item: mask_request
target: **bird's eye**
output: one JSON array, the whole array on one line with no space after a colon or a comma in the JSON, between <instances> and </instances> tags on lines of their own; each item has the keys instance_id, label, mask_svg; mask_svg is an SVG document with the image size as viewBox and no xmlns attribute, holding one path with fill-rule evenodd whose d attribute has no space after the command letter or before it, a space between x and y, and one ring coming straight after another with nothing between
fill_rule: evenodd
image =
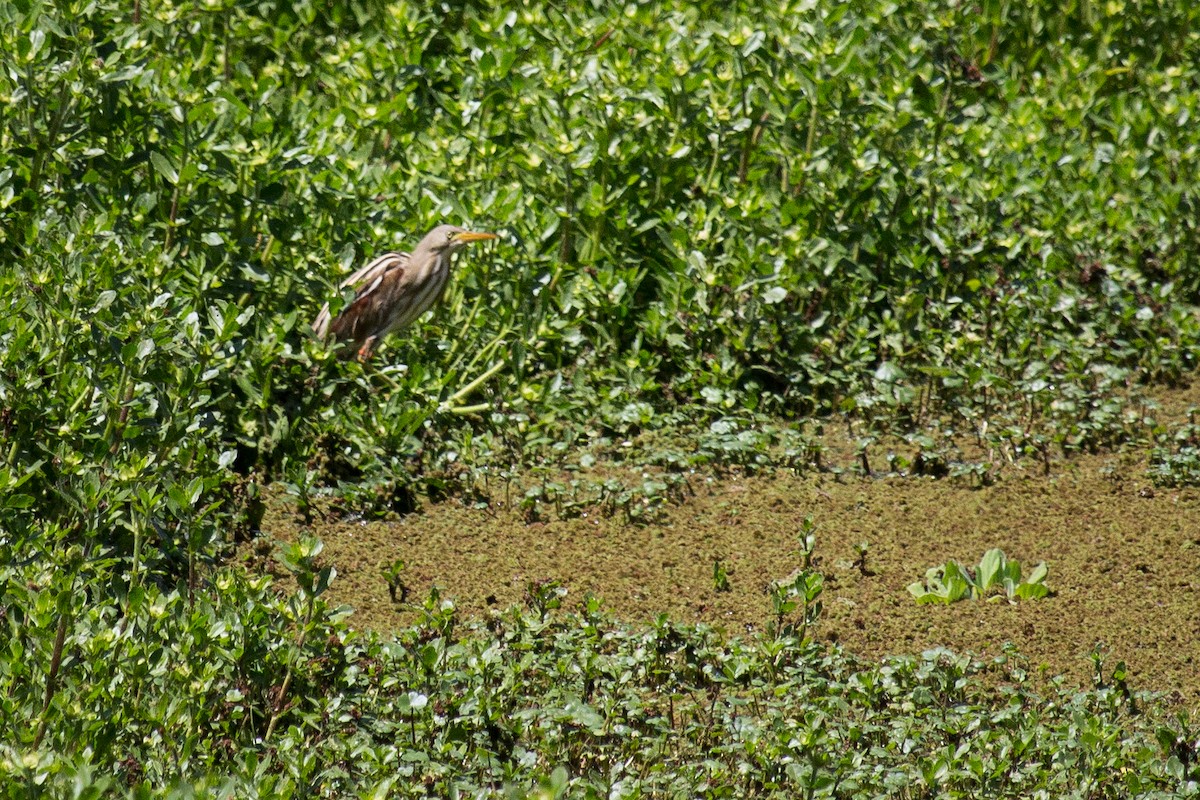
<instances>
[{"instance_id":1,"label":"bird's eye","mask_svg":"<svg viewBox=\"0 0 1200 800\"><path fill-rule=\"evenodd\" d=\"M446 236L448 242L453 241L455 235L455 231L449 231Z\"/></svg>"}]
</instances>

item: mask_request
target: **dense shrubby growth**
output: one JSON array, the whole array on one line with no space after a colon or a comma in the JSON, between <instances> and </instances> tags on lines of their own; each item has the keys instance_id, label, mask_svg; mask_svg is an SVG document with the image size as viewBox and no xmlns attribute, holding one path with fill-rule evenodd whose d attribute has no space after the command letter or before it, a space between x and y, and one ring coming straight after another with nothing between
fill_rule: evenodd
<instances>
[{"instance_id":1,"label":"dense shrubby growth","mask_svg":"<svg viewBox=\"0 0 1200 800\"><path fill-rule=\"evenodd\" d=\"M0 619L12 635L0 680L8 770L48 756L30 743L44 740L61 758L107 771L124 750L192 740L174 726L204 726L236 753L260 731L212 702L279 686L289 638L265 623L238 643L229 686L175 697L166 679L188 663L125 652L208 614L214 627L194 645L206 660L237 620L282 618L259 586L226 595L204 572L238 528L251 525L259 482L283 477L302 499L320 482L402 504L417 472L430 490L451 487L460 464L502 466L554 455L559 447L687 424L716 439L687 457L742 459L752 420L839 413L870 430L915 430L935 419L942 434L968 431L1022 453L1113 444L1144 424L1138 385L1179 379L1193 369L1198 332L1197 16L1184 0L1119 15L1085 4L801 2L763 8L734 3L523 4L510 10L483 3L148 2L0 0L0 546L5 554ZM444 308L368 367L337 362L309 336L307 324L342 273L377 250L400 246L442 220L502 231L504 242L465 257ZM75 738L67 723L85 708L99 720L128 701L130 725L150 725L136 741L119 724ZM61 665L63 688L39 715L28 714ZM137 686L113 683L112 670L130 669ZM324 683L313 706L341 701Z\"/></svg>"},{"instance_id":2,"label":"dense shrubby growth","mask_svg":"<svg viewBox=\"0 0 1200 800\"><path fill-rule=\"evenodd\" d=\"M1140 423L1142 408L1123 399L1144 380L1173 380L1193 369L1197 325L1196 104L1188 5L1114 18L1080 8L799 3L751 13L727 4L500 10L477 6L251 4L123 6L83 1L61 8L4 4L0 248L4 252L3 418L10 451L4 485L25 481L21 496L73 508L93 505L78 476L119 472L135 506L140 482L155 487L181 465L208 494L229 466L311 480L406 480L418 433L427 462L496 450L501 461L591 432L614 435L745 411L787 416L840 411L879 429L941 419L941 424L1011 442L1018 451L1109 444ZM377 370L335 365L311 343L305 326L342 272L380 249L400 246L442 219L503 231L506 242L466 257L445 309L388 349Z\"/></svg>"}]
</instances>

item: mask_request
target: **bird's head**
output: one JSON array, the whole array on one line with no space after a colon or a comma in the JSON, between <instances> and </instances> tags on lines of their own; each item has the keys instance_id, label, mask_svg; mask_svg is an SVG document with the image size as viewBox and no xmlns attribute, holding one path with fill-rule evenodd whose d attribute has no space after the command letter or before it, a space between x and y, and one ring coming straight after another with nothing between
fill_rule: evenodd
<instances>
[{"instance_id":1,"label":"bird's head","mask_svg":"<svg viewBox=\"0 0 1200 800\"><path fill-rule=\"evenodd\" d=\"M499 238L497 234L482 232L472 232L457 226L449 225L442 225L433 229L425 238L422 244L427 244L430 250L436 253L445 251L456 252L468 243Z\"/></svg>"}]
</instances>

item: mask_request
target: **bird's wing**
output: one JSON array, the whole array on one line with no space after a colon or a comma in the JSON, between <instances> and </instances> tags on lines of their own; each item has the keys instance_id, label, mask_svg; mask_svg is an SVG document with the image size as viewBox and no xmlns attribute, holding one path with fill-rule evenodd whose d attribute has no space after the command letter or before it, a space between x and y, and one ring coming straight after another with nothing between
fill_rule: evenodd
<instances>
[{"instance_id":1,"label":"bird's wing","mask_svg":"<svg viewBox=\"0 0 1200 800\"><path fill-rule=\"evenodd\" d=\"M377 257L345 279L339 286L339 290L354 288L356 292L354 299L343 308L336 319L332 319L328 303L324 306L311 327L319 338L325 338L331 331L340 339L357 338L356 331L370 331L373 326L368 323L372 308L378 305L372 298L384 283L386 278L389 284L402 277L410 258L407 252L388 252Z\"/></svg>"},{"instance_id":2,"label":"bird's wing","mask_svg":"<svg viewBox=\"0 0 1200 800\"><path fill-rule=\"evenodd\" d=\"M356 291L356 300L377 289L380 281L385 274L394 269L403 269L409 262L410 254L406 252L387 252L377 257L348 277L339 285L339 289L354 287Z\"/></svg>"}]
</instances>

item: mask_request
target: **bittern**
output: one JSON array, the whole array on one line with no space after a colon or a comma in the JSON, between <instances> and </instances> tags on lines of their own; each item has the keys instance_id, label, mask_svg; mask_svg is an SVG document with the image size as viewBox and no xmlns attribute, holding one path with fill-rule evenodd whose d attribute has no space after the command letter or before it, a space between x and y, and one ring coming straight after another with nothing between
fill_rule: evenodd
<instances>
[{"instance_id":1,"label":"bittern","mask_svg":"<svg viewBox=\"0 0 1200 800\"><path fill-rule=\"evenodd\" d=\"M319 338L334 337L338 342L354 344L343 349L343 358L356 354L361 361L370 358L375 347L386 334L408 326L441 298L447 286L452 259L455 253L470 242L499 238L496 234L468 231L456 226L446 224L436 227L423 238L412 253L389 252L377 257L341 283L338 289L353 288L356 296L332 320L327 303L311 326Z\"/></svg>"}]
</instances>

